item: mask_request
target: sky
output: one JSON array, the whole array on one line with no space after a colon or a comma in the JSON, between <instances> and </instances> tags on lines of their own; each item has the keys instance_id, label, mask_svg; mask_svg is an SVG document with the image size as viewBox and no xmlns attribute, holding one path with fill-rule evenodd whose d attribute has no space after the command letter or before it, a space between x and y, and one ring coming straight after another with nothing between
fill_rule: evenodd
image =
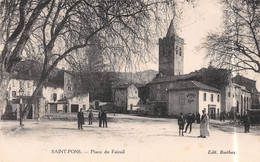
<instances>
[{"instance_id":1,"label":"sky","mask_svg":"<svg viewBox=\"0 0 260 162\"><path fill-rule=\"evenodd\" d=\"M198 70L204 67L208 67L209 62L204 60L205 54L206 56L206 51L197 51L196 48L203 42L203 38L205 38L208 32L212 32L217 31L221 28L222 22L221 17L222 19L222 7L220 3L219 5L219 0L195 0L195 8L193 5L185 3L182 7L179 3L180 8L183 10L182 19L178 19L176 30L177 34L184 39L185 43L184 50L184 74L186 74L196 70ZM159 35L157 40L160 38L166 37L165 36L171 20L171 16L165 14L164 19L165 17L164 24L161 25L162 31ZM158 60L154 62L150 62L141 66L141 71L148 70L154 70L158 71L159 67L158 66ZM249 78L257 81L257 87L260 92L260 74L256 74L250 71L245 73L241 73L241 75L245 75ZM159 53L158 50L159 46L155 45L153 49L151 50L156 57L158 58ZM176 0L179 1L184 1L182 0Z\"/></svg>"},{"instance_id":2,"label":"sky","mask_svg":"<svg viewBox=\"0 0 260 162\"><path fill-rule=\"evenodd\" d=\"M176 30L177 35L183 38L185 43L184 50L184 73L186 74L191 72L195 70L198 70L203 67L207 67L209 63L204 61L205 51L196 51L196 47L200 45L202 41L205 37L208 32L216 31L221 25L221 17L222 15L221 6L218 2L218 0L196 0L195 7L193 5L187 4L181 7L183 10L182 19L178 19ZM162 32L160 36L161 39L166 35L171 19L165 17L166 22ZM149 69L158 70L158 61L155 63L148 63L146 68ZM159 56L158 50L159 46L155 46L153 51L158 58L158 54Z\"/></svg>"},{"instance_id":3,"label":"sky","mask_svg":"<svg viewBox=\"0 0 260 162\"><path fill-rule=\"evenodd\" d=\"M187 5L187 4L183 6L183 13L182 18L178 21L176 29L177 34L184 39L185 43L184 50L184 74L187 74L193 71L198 70L204 67L208 67L209 61L204 59L206 52L204 49L199 51L195 49L203 42L203 40L209 32L215 32L221 30L222 24L222 7L218 0L196 0L195 7L191 5ZM240 74L257 81L257 89L260 90L260 74L256 74L253 72L248 71L245 73L241 72ZM158 71L158 61L155 63L148 63L146 66L146 70L150 69ZM165 37L168 27L170 23L170 18L166 24L166 26L160 37L161 38ZM155 56L159 56L158 50L159 46L155 46L153 50L155 52Z\"/></svg>"}]
</instances>

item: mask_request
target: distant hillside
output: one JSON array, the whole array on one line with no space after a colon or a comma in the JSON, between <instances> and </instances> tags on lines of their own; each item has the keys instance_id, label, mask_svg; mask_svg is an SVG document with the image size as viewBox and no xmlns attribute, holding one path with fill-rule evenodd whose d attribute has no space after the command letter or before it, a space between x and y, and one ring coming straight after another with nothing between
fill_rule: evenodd
<instances>
[{"instance_id":1,"label":"distant hillside","mask_svg":"<svg viewBox=\"0 0 260 162\"><path fill-rule=\"evenodd\" d=\"M156 75L159 72L152 70L148 70L146 71L138 72L134 73L126 72L121 72L119 73L119 77L122 82L135 83L140 83L145 84L149 82L153 79L154 79Z\"/></svg>"},{"instance_id":2,"label":"distant hillside","mask_svg":"<svg viewBox=\"0 0 260 162\"><path fill-rule=\"evenodd\" d=\"M153 70L149 70L145 71L132 73L128 72L98 72L91 76L96 76L94 80L97 82L97 80L104 80L102 81L106 83L107 77L112 79L115 84L115 86L132 83L138 83L145 84L149 82L153 79L154 79L156 75L159 72ZM25 60L25 61L18 62L20 63L15 67L15 73L13 74L13 78L20 79L27 79L25 80L32 79L38 81L40 77L42 66L43 65L39 62L34 60ZM59 87L63 87L64 80L63 75L63 70L56 68L55 68L48 77L48 81L44 83L46 86ZM87 78L86 81L93 85L93 82L90 82L91 78L92 77L88 74L84 75Z\"/></svg>"},{"instance_id":3,"label":"distant hillside","mask_svg":"<svg viewBox=\"0 0 260 162\"><path fill-rule=\"evenodd\" d=\"M12 74L12 78L19 79L29 80L33 80L37 82L40 78L41 72L42 72L42 68L43 64L38 61L34 60L23 60L25 61L20 61L14 69L14 73ZM61 69L55 68L53 70L48 77L48 82L47 80L44 84L45 86L58 87L62 88L64 83L63 75L63 71Z\"/></svg>"}]
</instances>

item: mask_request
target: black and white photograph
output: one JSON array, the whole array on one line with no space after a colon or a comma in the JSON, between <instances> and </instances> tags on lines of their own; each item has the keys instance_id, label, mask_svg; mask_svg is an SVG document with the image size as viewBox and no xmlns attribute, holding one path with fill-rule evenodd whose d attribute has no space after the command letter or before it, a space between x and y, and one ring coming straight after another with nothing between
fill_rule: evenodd
<instances>
[{"instance_id":1,"label":"black and white photograph","mask_svg":"<svg viewBox=\"0 0 260 162\"><path fill-rule=\"evenodd\" d=\"M260 162L260 0L255 0L0 0L0 162L143 162Z\"/></svg>"}]
</instances>

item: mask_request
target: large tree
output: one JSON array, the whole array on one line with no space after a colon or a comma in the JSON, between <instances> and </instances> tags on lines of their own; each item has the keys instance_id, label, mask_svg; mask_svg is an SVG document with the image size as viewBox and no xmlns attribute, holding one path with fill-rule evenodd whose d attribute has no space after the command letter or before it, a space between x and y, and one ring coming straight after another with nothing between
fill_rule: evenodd
<instances>
[{"instance_id":1,"label":"large tree","mask_svg":"<svg viewBox=\"0 0 260 162\"><path fill-rule=\"evenodd\" d=\"M209 58L213 64L215 64L220 67L223 67L231 69L234 71L251 70L255 72L260 73L260 2L257 0L241 0L237 1L231 0L222 0L223 8L224 8L223 15L223 28L219 32L213 33L208 34L203 47L207 49L207 58Z\"/></svg>"},{"instance_id":2,"label":"large tree","mask_svg":"<svg viewBox=\"0 0 260 162\"><path fill-rule=\"evenodd\" d=\"M170 7L171 10L174 6L174 0L163 0L159 1L155 0L105 0L101 1L97 0L44 0L38 1L30 0L10 1L6 0L1 2L1 22L0 26L1 36L1 43L3 47L1 51L0 66L1 79L0 83L1 93L0 97L1 103L1 111L4 105L3 102L5 97L4 93L7 87L13 69L18 62L25 56L37 55L37 58L43 63L42 71L37 86L23 112L21 116L26 116L31 105L36 98L49 74L58 64L70 54L78 54L79 51L92 45L93 40L97 36L102 43L107 45L102 47L116 47L121 44L119 52L112 52L115 48L107 48L106 56L110 62L115 64L117 59L129 62L134 54L141 54L140 49L149 41L150 31L149 29L151 20L154 20L159 23L160 18L157 11Z\"/></svg>"},{"instance_id":3,"label":"large tree","mask_svg":"<svg viewBox=\"0 0 260 162\"><path fill-rule=\"evenodd\" d=\"M27 42L30 37L33 28L44 8L49 4L51 0L44 0L37 2L33 3L33 1L29 0L23 0L19 1L11 0L13 1L4 0L6 1L1 1L0 6L0 45L1 49L0 53L0 105L1 103L0 110L0 119L1 115L4 105L5 107L5 94L10 78L11 72L12 74L13 69L16 65L21 59L22 53Z\"/></svg>"}]
</instances>

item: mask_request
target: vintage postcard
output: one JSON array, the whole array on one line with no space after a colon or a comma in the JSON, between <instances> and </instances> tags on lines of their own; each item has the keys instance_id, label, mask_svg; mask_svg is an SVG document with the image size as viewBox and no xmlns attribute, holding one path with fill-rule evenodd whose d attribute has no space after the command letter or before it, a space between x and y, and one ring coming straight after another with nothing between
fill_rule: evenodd
<instances>
[{"instance_id":1,"label":"vintage postcard","mask_svg":"<svg viewBox=\"0 0 260 162\"><path fill-rule=\"evenodd\" d=\"M0 7L0 145L0 162L53 162L61 161L90 162L135 162L202 162L206 161L221 162L260 162L260 9L260 2L256 0L104 0L0 0Z\"/></svg>"}]
</instances>

